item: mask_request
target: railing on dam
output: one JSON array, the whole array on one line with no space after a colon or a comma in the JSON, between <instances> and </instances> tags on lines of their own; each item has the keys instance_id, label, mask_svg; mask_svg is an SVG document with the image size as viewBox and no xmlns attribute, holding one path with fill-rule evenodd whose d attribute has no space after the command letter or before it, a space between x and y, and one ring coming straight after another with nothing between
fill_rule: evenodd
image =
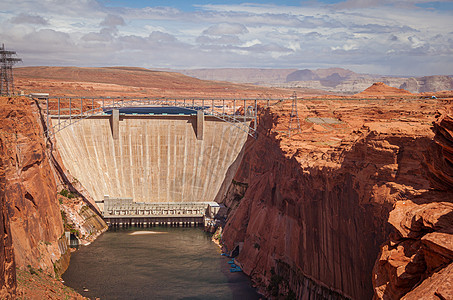
<instances>
[{"instance_id":1,"label":"railing on dam","mask_svg":"<svg viewBox=\"0 0 453 300\"><path fill-rule=\"evenodd\" d=\"M203 98L165 98L159 97L151 98L147 97L143 98L114 98L106 97L96 98L74 97L47 97L44 99L47 130L45 133L49 138L59 131L69 126L86 118L102 115L108 115L114 109L120 109L138 107L177 107L184 110L175 114L182 115L195 114L201 110L205 116L211 116L226 122L230 123L244 131L252 137L256 137L257 115L257 108L258 102L262 102L266 103L282 101L286 99L253 99ZM158 115L168 115L166 113L155 114ZM148 115L154 115L155 113L148 113Z\"/></svg>"}]
</instances>

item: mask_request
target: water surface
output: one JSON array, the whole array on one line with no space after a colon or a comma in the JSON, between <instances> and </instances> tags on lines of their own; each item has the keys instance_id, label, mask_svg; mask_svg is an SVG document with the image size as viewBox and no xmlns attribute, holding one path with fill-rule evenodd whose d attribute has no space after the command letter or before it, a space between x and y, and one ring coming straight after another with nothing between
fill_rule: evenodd
<instances>
[{"instance_id":1,"label":"water surface","mask_svg":"<svg viewBox=\"0 0 453 300\"><path fill-rule=\"evenodd\" d=\"M92 298L99 297L103 299L259 299L259 295L250 285L249 278L242 273L230 273L228 263L229 259L220 255L220 250L210 239L210 235L197 228L152 227L147 229L129 228L106 232L90 245L86 247L82 247L76 252L72 254L69 268L62 276L66 284L85 296ZM162 234L130 234L138 231L156 231Z\"/></svg>"}]
</instances>

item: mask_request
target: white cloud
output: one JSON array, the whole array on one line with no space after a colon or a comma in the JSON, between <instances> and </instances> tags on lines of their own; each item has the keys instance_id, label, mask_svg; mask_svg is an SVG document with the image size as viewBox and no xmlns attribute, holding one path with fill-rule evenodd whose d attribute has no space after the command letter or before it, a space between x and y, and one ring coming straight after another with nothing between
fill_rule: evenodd
<instances>
[{"instance_id":1,"label":"white cloud","mask_svg":"<svg viewBox=\"0 0 453 300\"><path fill-rule=\"evenodd\" d=\"M204 45L207 44L229 45L231 45L229 46L241 44L241 40L236 36L230 35L222 35L218 37L214 37L203 35L199 37L196 39L197 43Z\"/></svg>"},{"instance_id":2,"label":"white cloud","mask_svg":"<svg viewBox=\"0 0 453 300\"><path fill-rule=\"evenodd\" d=\"M207 29L203 31L203 34L213 36L233 35L240 34L248 33L247 29L244 25L240 24L226 23L219 23L221 24L216 24L211 26Z\"/></svg>"},{"instance_id":3,"label":"white cloud","mask_svg":"<svg viewBox=\"0 0 453 300\"><path fill-rule=\"evenodd\" d=\"M345 44L341 46L333 47L330 48L334 51L341 50L346 51L350 51L358 49L358 46L354 44L348 43L350 44Z\"/></svg>"},{"instance_id":4,"label":"white cloud","mask_svg":"<svg viewBox=\"0 0 453 300\"><path fill-rule=\"evenodd\" d=\"M16 50L23 59L25 65L130 65L148 67L194 68L199 67L247 67L312 68L336 66L353 68L354 71L422 75L451 73L451 63L453 59L453 19L449 13L437 10L417 8L413 4L430 2L425 0L380 1L362 0L350 0L334 5L323 5L311 0L310 5L296 6L247 4L233 5L208 5L198 6L198 10L188 12L168 7L129 8L123 7L106 7L93 0L45 0L41 1L3 0L0 4L0 39L8 48Z\"/></svg>"},{"instance_id":5,"label":"white cloud","mask_svg":"<svg viewBox=\"0 0 453 300\"><path fill-rule=\"evenodd\" d=\"M86 34L80 38L84 41L89 42L107 42L111 41L112 38L110 34L106 34L93 32L91 32Z\"/></svg>"},{"instance_id":6,"label":"white cloud","mask_svg":"<svg viewBox=\"0 0 453 300\"><path fill-rule=\"evenodd\" d=\"M124 20L121 16L110 14L109 14L101 21L100 25L104 27L111 27L124 26L125 24Z\"/></svg>"},{"instance_id":7,"label":"white cloud","mask_svg":"<svg viewBox=\"0 0 453 300\"><path fill-rule=\"evenodd\" d=\"M384 5L401 7L406 8L414 8L416 4L430 3L437 2L451 2L451 0L434 0L436 1L430 0L397 0L399 1L391 0L377 0L379 1L373 0L346 0L348 1L338 3L336 6L340 8L348 9L355 8L379 7Z\"/></svg>"}]
</instances>

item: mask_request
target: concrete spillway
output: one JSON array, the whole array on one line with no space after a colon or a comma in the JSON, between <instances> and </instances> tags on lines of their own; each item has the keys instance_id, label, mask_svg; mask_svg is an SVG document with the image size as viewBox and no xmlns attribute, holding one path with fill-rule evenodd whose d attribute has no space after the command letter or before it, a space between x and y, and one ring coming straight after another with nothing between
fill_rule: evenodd
<instances>
[{"instance_id":1,"label":"concrete spillway","mask_svg":"<svg viewBox=\"0 0 453 300\"><path fill-rule=\"evenodd\" d=\"M197 118L193 116L140 116L127 115L120 116L118 140L112 137L111 117L107 116L94 117L82 120L56 133L57 146L65 166L85 187L97 202L104 199L104 195L121 198L130 197L136 202L162 203L167 202L206 202L213 201L224 179L228 169L238 156L247 138L247 133L229 123L212 118L206 118L203 127L203 140L196 138Z\"/></svg>"}]
</instances>

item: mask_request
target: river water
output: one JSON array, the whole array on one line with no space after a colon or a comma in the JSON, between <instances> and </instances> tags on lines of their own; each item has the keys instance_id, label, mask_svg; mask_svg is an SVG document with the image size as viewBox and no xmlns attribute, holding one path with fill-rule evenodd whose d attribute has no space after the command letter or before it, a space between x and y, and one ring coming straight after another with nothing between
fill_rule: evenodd
<instances>
[{"instance_id":1,"label":"river water","mask_svg":"<svg viewBox=\"0 0 453 300\"><path fill-rule=\"evenodd\" d=\"M229 259L220 255L220 250L210 239L210 235L197 228L152 227L148 229L136 228L109 230L87 247L82 247L72 255L69 268L62 276L65 283L86 297L106 299L259 299L259 296L251 286L250 280L242 273L230 273ZM88 292L83 291L88 288Z\"/></svg>"}]
</instances>

